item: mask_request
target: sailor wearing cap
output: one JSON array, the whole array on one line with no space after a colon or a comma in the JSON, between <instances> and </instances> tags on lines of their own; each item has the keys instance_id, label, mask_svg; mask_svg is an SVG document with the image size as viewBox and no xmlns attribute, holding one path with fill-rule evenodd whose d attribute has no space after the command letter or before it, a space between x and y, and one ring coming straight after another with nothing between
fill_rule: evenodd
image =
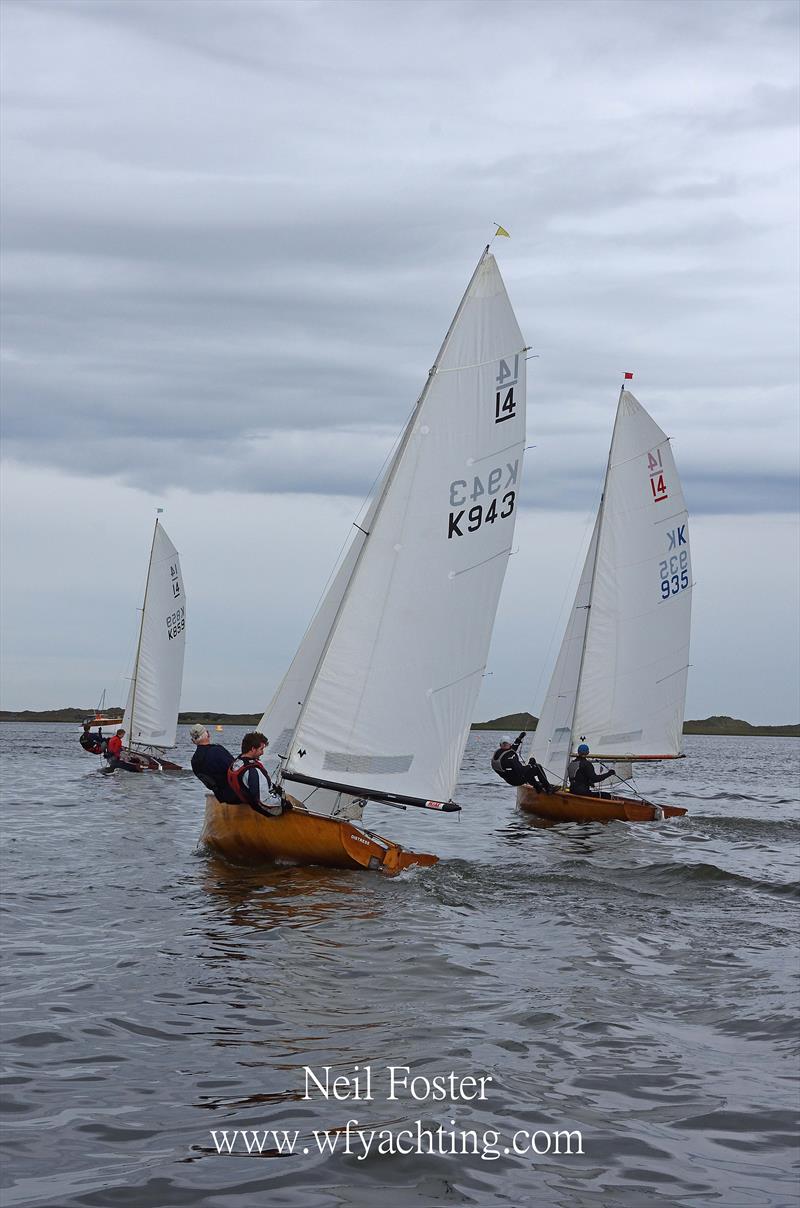
<instances>
[{"instance_id":1,"label":"sailor wearing cap","mask_svg":"<svg viewBox=\"0 0 800 1208\"><path fill-rule=\"evenodd\" d=\"M192 770L197 777L220 802L234 803L239 800L228 785L227 772L235 757L222 745L211 743L207 727L200 722L191 727L190 736L196 747L191 763Z\"/></svg>"},{"instance_id":2,"label":"sailor wearing cap","mask_svg":"<svg viewBox=\"0 0 800 1208\"><path fill-rule=\"evenodd\" d=\"M553 792L552 787L549 783L543 770L532 757L526 765L522 763L518 755L518 749L525 736L524 731L512 742L508 735L502 736L500 743L491 760L492 769L507 783L513 786L519 786L523 784L530 784L540 792Z\"/></svg>"}]
</instances>

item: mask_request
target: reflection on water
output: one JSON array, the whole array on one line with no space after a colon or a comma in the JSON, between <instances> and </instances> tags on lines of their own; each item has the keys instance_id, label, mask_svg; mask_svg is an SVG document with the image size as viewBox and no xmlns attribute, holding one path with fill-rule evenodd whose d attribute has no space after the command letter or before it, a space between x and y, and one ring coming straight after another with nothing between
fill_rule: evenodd
<instances>
[{"instance_id":1,"label":"reflection on water","mask_svg":"<svg viewBox=\"0 0 800 1208\"><path fill-rule=\"evenodd\" d=\"M336 1205L534 1204L543 1208L703 1208L710 1203L786 1208L792 1201L796 979L798 742L688 738L686 762L650 769L638 788L689 807L687 819L649 826L544 826L513 808L513 792L487 772L494 736L472 736L461 780L462 817L374 810L367 822L400 842L439 852L442 862L392 880L363 872L285 867L238 869L198 848L203 791L192 777L101 777L69 727L38 727L38 763L19 758L30 749L31 727L4 725L0 730L6 764L3 834L6 1040L3 1205L245 1208L253 1204ZM461 1155L319 1156L313 1132L340 1133L352 1117L369 1127L451 1126L510 1137L518 1129L581 1129L583 1156ZM416 1101L407 1094L387 1099L387 1067L409 1066L412 1075L492 1076L486 1100ZM210 1130L291 1129L311 1151L290 1156L266 1143L261 1156L218 1155ZM373 1098L306 1096L306 1066L352 1087L368 1065L373 1073ZM182 762L192 753L184 734Z\"/></svg>"},{"instance_id":2,"label":"reflection on water","mask_svg":"<svg viewBox=\"0 0 800 1208\"><path fill-rule=\"evenodd\" d=\"M206 874L202 883L211 900L218 899L224 912L223 921L266 929L279 926L306 928L315 926L333 914L345 910L351 920L374 918L378 911L365 909L361 892L361 875L357 874L347 880L340 870L283 866L244 869L232 866L216 855L208 853Z\"/></svg>"}]
</instances>

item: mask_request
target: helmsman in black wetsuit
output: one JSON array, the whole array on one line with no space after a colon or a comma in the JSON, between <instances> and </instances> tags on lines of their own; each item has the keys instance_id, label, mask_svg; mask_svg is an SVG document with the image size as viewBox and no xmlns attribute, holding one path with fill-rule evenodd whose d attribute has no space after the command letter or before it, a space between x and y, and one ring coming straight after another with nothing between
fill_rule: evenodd
<instances>
[{"instance_id":1,"label":"helmsman in black wetsuit","mask_svg":"<svg viewBox=\"0 0 800 1208\"><path fill-rule=\"evenodd\" d=\"M550 785L542 768L532 757L527 765L522 763L518 755L518 749L525 736L523 731L512 743L509 737L505 736L501 739L499 746L492 756L491 765L496 774L512 786L528 784L534 787L538 792L551 793L555 791L554 786Z\"/></svg>"}]
</instances>

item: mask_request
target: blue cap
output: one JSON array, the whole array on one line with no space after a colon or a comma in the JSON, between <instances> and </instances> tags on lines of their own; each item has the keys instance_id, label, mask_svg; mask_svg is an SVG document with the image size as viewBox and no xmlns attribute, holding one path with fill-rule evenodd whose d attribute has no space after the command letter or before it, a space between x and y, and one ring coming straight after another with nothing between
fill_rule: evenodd
<instances>
[{"instance_id":1,"label":"blue cap","mask_svg":"<svg viewBox=\"0 0 800 1208\"><path fill-rule=\"evenodd\" d=\"M588 755L590 750L589 746L585 743L581 743L577 748L577 755Z\"/></svg>"}]
</instances>

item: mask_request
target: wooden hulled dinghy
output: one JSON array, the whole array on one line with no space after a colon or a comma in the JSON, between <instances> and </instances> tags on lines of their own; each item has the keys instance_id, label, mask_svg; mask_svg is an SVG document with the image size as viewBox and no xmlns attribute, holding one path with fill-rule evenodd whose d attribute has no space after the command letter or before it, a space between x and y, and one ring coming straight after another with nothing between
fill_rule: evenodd
<instances>
[{"instance_id":1,"label":"wooden hulled dinghy","mask_svg":"<svg viewBox=\"0 0 800 1208\"><path fill-rule=\"evenodd\" d=\"M175 747L185 651L186 599L178 552L157 517L155 525L144 595L134 668L122 725L126 732L123 760L129 771L157 772L182 770L179 765L165 758L164 751Z\"/></svg>"},{"instance_id":2,"label":"wooden hulled dinghy","mask_svg":"<svg viewBox=\"0 0 800 1208\"><path fill-rule=\"evenodd\" d=\"M692 584L688 515L669 439L624 384L621 389L603 489L593 533L567 627L531 746L533 757L560 788L555 794L538 794L526 785L517 790L518 807L550 821L651 821L685 814L687 810L609 793L586 796L568 792L569 766L583 743L601 765L616 771L616 783L631 781L633 763L682 759L682 734L688 665Z\"/></svg>"},{"instance_id":3,"label":"wooden hulled dinghy","mask_svg":"<svg viewBox=\"0 0 800 1208\"><path fill-rule=\"evenodd\" d=\"M532 786L524 785L517 789L517 804L520 809L552 822L575 822L579 823L621 821L635 822L654 821L669 817L683 816L688 812L684 808L660 805L641 800L634 800L609 794L588 796L576 794L561 788L550 794L537 792Z\"/></svg>"},{"instance_id":4,"label":"wooden hulled dinghy","mask_svg":"<svg viewBox=\"0 0 800 1208\"><path fill-rule=\"evenodd\" d=\"M109 760L110 767L101 762L100 771L110 775L118 770L131 773L181 771L181 766L165 758L164 751L175 747L185 649L186 601L178 552L157 516L153 534L138 635L135 660L124 714L121 719L104 716L105 690L93 718L87 719L79 741L84 750L95 755L104 754L104 747L99 740L90 746L87 739L108 739L120 729L125 731L125 744L117 760Z\"/></svg>"},{"instance_id":5,"label":"wooden hulled dinghy","mask_svg":"<svg viewBox=\"0 0 800 1208\"><path fill-rule=\"evenodd\" d=\"M209 803L203 839L225 855L248 862L280 859L395 872L410 864L434 864L434 856L412 852L355 826L367 806L459 812L452 799L484 672L496 609L512 545L525 440L526 347L493 255L487 247L481 256L396 449L353 528L351 539L286 673L259 725L279 762L273 779L308 810L266 819L247 809Z\"/></svg>"},{"instance_id":6,"label":"wooden hulled dinghy","mask_svg":"<svg viewBox=\"0 0 800 1208\"><path fill-rule=\"evenodd\" d=\"M209 794L206 798L205 819L200 841L233 862L251 865L278 862L318 865L347 869L370 869L392 876L413 865L429 866L438 862L438 857L432 854L412 852L376 834L362 830L348 821L306 812L297 801L293 810L273 818L267 818L245 805L221 803Z\"/></svg>"}]
</instances>

